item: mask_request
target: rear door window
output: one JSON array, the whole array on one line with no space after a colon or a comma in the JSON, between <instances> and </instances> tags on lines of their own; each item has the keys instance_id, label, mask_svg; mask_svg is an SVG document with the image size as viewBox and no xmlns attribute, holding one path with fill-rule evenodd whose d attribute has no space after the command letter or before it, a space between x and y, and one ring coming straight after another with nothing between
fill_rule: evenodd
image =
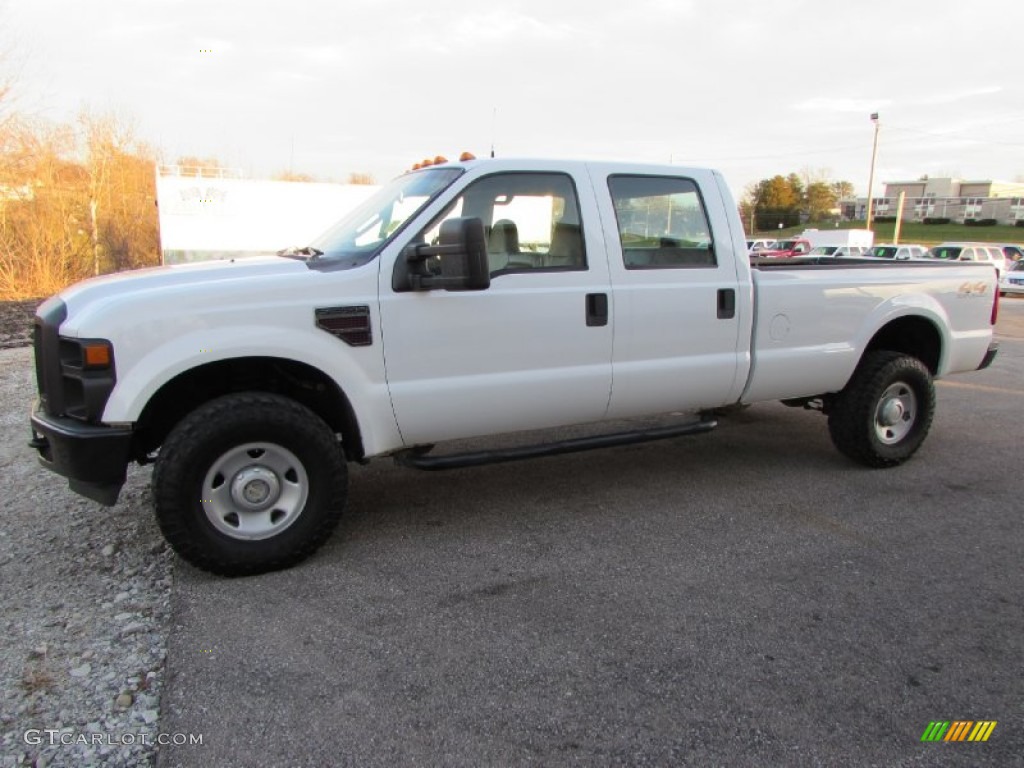
<instances>
[{"instance_id":1,"label":"rear door window","mask_svg":"<svg viewBox=\"0 0 1024 768\"><path fill-rule=\"evenodd\" d=\"M660 269L713 267L717 265L707 216L696 185L691 179L669 177L614 175L609 177L608 182L615 213L625 269Z\"/></svg>"}]
</instances>

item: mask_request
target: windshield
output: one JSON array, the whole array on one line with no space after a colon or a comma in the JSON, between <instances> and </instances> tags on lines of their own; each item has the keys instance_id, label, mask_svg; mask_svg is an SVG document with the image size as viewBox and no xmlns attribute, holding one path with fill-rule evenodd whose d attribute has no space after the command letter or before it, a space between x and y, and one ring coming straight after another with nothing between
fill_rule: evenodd
<instances>
[{"instance_id":1,"label":"windshield","mask_svg":"<svg viewBox=\"0 0 1024 768\"><path fill-rule=\"evenodd\" d=\"M819 246L814 248L810 251L809 255L832 255L838 250L838 246Z\"/></svg>"},{"instance_id":2,"label":"windshield","mask_svg":"<svg viewBox=\"0 0 1024 768\"><path fill-rule=\"evenodd\" d=\"M963 249L962 247L938 246L929 250L928 255L933 258L952 260L958 260Z\"/></svg>"},{"instance_id":3,"label":"windshield","mask_svg":"<svg viewBox=\"0 0 1024 768\"><path fill-rule=\"evenodd\" d=\"M463 168L436 168L407 173L395 179L362 203L312 242L311 246L323 252L325 258L336 257L373 257L405 222L413 217L463 172Z\"/></svg>"}]
</instances>

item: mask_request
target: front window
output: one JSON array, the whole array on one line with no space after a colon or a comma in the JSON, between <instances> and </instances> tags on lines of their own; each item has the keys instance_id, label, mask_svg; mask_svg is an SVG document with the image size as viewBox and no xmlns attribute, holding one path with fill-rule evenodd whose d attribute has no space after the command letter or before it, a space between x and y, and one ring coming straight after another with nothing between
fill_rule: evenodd
<instances>
[{"instance_id":1,"label":"front window","mask_svg":"<svg viewBox=\"0 0 1024 768\"><path fill-rule=\"evenodd\" d=\"M511 172L488 175L472 183L433 221L416 238L419 242L434 244L438 243L441 224L452 217L478 217L483 222L487 239L488 260L492 277L511 272L565 270L586 270L586 258L579 205L574 184L570 177L561 173L529 173ZM429 262L428 268L440 267L437 263Z\"/></svg>"},{"instance_id":2,"label":"front window","mask_svg":"<svg viewBox=\"0 0 1024 768\"><path fill-rule=\"evenodd\" d=\"M460 168L435 168L408 173L396 178L349 213L310 244L323 253L325 257L373 257L406 222L417 214L438 194L447 187L464 171Z\"/></svg>"},{"instance_id":3,"label":"front window","mask_svg":"<svg viewBox=\"0 0 1024 768\"><path fill-rule=\"evenodd\" d=\"M869 251L868 255L878 258L887 258L891 259L896 257L897 251L896 247L880 246L876 246Z\"/></svg>"}]
</instances>

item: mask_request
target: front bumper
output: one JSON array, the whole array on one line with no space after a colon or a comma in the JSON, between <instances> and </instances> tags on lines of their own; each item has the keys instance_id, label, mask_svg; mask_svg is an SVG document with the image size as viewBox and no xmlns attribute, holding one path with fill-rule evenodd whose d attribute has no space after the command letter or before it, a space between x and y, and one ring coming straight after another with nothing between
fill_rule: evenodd
<instances>
[{"instance_id":1,"label":"front bumper","mask_svg":"<svg viewBox=\"0 0 1024 768\"><path fill-rule=\"evenodd\" d=\"M41 465L67 478L71 490L107 506L115 505L121 488L125 482L133 432L130 427L113 427L87 424L72 418L51 416L42 411L38 400L32 409L31 420L33 438L29 445L38 452Z\"/></svg>"}]
</instances>

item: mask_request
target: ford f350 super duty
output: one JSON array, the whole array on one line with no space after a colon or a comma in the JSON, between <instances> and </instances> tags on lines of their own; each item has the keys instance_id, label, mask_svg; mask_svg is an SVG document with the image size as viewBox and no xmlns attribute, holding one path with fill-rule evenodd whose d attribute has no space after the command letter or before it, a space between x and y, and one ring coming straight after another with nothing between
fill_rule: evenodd
<instances>
[{"instance_id":1,"label":"ford f350 super duty","mask_svg":"<svg viewBox=\"0 0 1024 768\"><path fill-rule=\"evenodd\" d=\"M312 553L332 532L346 503L347 462L390 456L411 467L436 470L708 431L718 409L774 399L823 411L835 446L850 459L875 468L900 464L914 453L929 431L935 403L933 378L990 365L999 293L992 265L828 259L749 260L741 223L726 183L716 171L680 167L540 160L470 159L431 165L397 177L310 245L273 257L162 268L88 280L44 302L35 317L34 340L39 397L31 416L33 444L45 466L67 477L73 490L109 506L116 501L130 462L156 462L152 480L157 518L164 534L179 555L202 568L232 576L290 566ZM435 443L680 411L695 413L692 423L491 451L435 453Z\"/></svg>"}]
</instances>

